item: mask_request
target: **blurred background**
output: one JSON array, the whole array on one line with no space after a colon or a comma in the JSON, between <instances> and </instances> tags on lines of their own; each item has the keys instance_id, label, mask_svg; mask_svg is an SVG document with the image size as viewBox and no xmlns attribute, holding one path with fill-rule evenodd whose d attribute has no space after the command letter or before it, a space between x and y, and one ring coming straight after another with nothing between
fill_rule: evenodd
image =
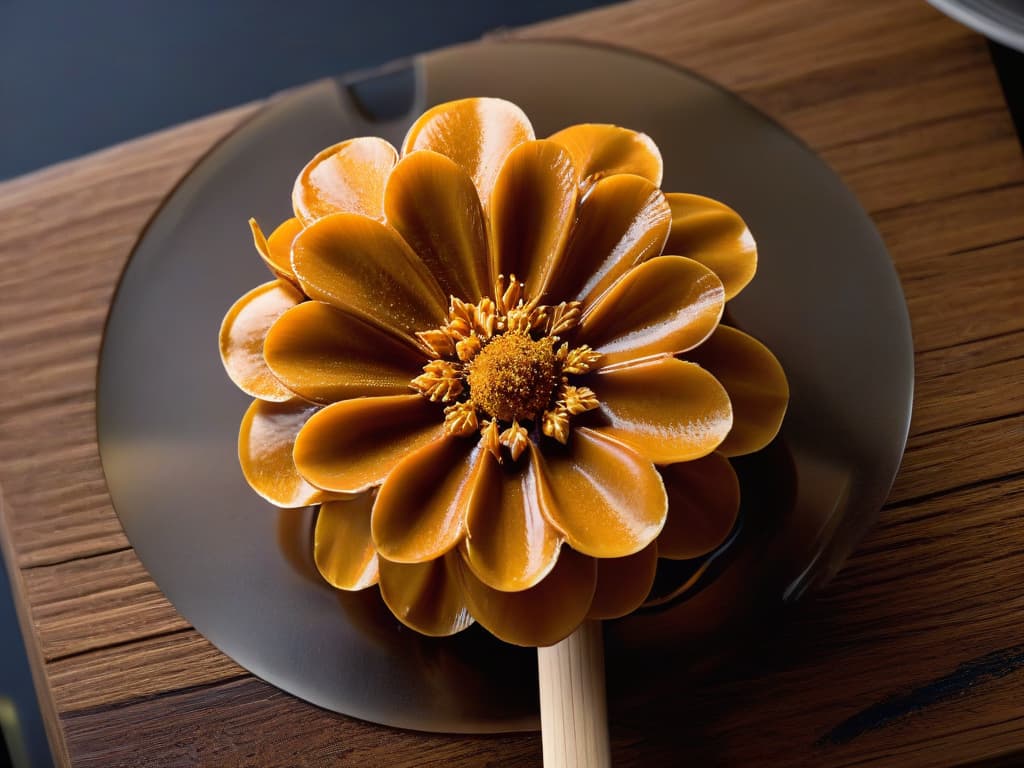
<instances>
[{"instance_id":1,"label":"blurred background","mask_svg":"<svg viewBox=\"0 0 1024 768\"><path fill-rule=\"evenodd\" d=\"M0 180L5 179L322 77L370 68L415 53L470 40L503 28L519 26L605 4L609 0L518 0L514 3L489 3L458 0L347 2L324 0L249 0L243 4L199 0L0 0ZM51 759L11 598L7 570L0 569L0 768L51 765Z\"/></svg>"}]
</instances>

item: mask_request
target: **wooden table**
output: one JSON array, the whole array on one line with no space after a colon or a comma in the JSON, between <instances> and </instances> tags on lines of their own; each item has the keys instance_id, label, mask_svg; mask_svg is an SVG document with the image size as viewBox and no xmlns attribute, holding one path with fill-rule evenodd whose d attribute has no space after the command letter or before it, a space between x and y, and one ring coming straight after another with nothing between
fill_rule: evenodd
<instances>
[{"instance_id":1,"label":"wooden table","mask_svg":"<svg viewBox=\"0 0 1024 768\"><path fill-rule=\"evenodd\" d=\"M883 766L1024 765L1024 164L984 41L916 0L771 0L641 0L541 25L513 34L604 41L645 51L690 68L732 89L791 129L835 167L873 216L899 269L914 327L917 381L913 427L903 466L877 527L837 579L743 662L697 687L636 702L611 702L611 726L616 766ZM137 560L110 504L97 452L94 420L95 368L106 312L119 274L140 232L167 192L205 150L259 108L253 103L0 185L0 481L5 499L1 523L57 758L74 766L304 766L539 765L540 740L536 734L470 738L400 732L321 711L263 683L215 650L175 612Z\"/></svg>"}]
</instances>

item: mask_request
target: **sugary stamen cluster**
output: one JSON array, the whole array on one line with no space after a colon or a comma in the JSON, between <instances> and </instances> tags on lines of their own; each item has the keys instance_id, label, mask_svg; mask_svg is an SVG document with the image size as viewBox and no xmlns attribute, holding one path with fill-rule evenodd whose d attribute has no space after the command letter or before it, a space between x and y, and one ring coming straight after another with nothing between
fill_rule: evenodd
<instances>
[{"instance_id":1,"label":"sugary stamen cluster","mask_svg":"<svg viewBox=\"0 0 1024 768\"><path fill-rule=\"evenodd\" d=\"M487 449L501 461L503 446L515 462L527 448L532 434L536 442L541 433L564 444L568 441L570 418L600 405L592 389L571 384L570 377L587 373L595 367L601 355L585 344L572 348L560 338L579 323L580 302L563 302L555 306L539 305L535 300L525 301L524 284L511 275L508 281L501 275L495 283L494 298L485 298L473 305L452 296L447 323L441 327L416 334L435 356L409 385L429 400L449 404L444 410L446 432L464 437L479 431Z\"/></svg>"}]
</instances>

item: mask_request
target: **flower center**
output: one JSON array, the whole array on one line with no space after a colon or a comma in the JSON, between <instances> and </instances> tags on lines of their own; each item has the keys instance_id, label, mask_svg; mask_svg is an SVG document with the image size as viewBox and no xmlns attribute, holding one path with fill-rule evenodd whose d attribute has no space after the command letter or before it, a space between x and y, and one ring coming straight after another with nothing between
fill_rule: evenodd
<instances>
[{"instance_id":1,"label":"flower center","mask_svg":"<svg viewBox=\"0 0 1024 768\"><path fill-rule=\"evenodd\" d=\"M472 401L490 416L503 421L533 420L550 405L554 389L560 380L553 338L547 337L535 341L525 333L507 333L495 337L474 357L469 366L467 380Z\"/></svg>"}]
</instances>

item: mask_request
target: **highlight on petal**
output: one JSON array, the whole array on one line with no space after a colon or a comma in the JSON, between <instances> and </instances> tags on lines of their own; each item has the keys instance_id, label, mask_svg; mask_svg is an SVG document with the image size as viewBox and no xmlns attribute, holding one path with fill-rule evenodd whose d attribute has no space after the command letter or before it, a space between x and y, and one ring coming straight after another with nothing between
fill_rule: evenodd
<instances>
[{"instance_id":1,"label":"highlight on petal","mask_svg":"<svg viewBox=\"0 0 1024 768\"><path fill-rule=\"evenodd\" d=\"M320 218L334 213L345 212L362 214L377 219L383 218L383 200L386 181L398 159L397 151L385 140L375 137L361 137L344 141L320 151L301 171L294 184L292 195L293 208L297 217L307 225Z\"/></svg>"},{"instance_id":2,"label":"highlight on petal","mask_svg":"<svg viewBox=\"0 0 1024 768\"><path fill-rule=\"evenodd\" d=\"M489 587L502 591L520 591L534 586L550 572L557 560L563 537L547 522L541 511L538 496L536 454L532 452L530 461L500 464L489 451L483 451L480 470L474 479L473 490L467 514L467 534L460 547L465 561L476 577Z\"/></svg>"},{"instance_id":3,"label":"highlight on petal","mask_svg":"<svg viewBox=\"0 0 1024 768\"><path fill-rule=\"evenodd\" d=\"M414 564L395 563L381 558L379 565L380 572L379 581L380 591L384 601L396 618L407 626L423 634L436 637L453 635L469 627L474 621L468 609L456 573L457 565L454 561L458 556L453 553L442 558Z\"/></svg>"},{"instance_id":4,"label":"highlight on petal","mask_svg":"<svg viewBox=\"0 0 1024 768\"><path fill-rule=\"evenodd\" d=\"M418 394L396 396L361 398L343 401L326 407L310 418L295 440L294 461L300 474L318 487L335 492L360 493L381 484L395 466L408 454L440 438L444 433L440 409Z\"/></svg>"},{"instance_id":5,"label":"highlight on petal","mask_svg":"<svg viewBox=\"0 0 1024 768\"><path fill-rule=\"evenodd\" d=\"M446 436L415 451L396 464L379 491L372 515L372 535L380 556L395 562L416 563L441 557L458 544L465 534L466 509L477 482L483 452L475 442L452 436Z\"/></svg>"},{"instance_id":6,"label":"highlight on petal","mask_svg":"<svg viewBox=\"0 0 1024 768\"><path fill-rule=\"evenodd\" d=\"M378 560L370 532L370 516L374 498L374 493L366 493L349 500L323 502L317 516L314 534L314 559L320 573L327 582L336 588L348 591L361 590L378 583Z\"/></svg>"},{"instance_id":7,"label":"highlight on petal","mask_svg":"<svg viewBox=\"0 0 1024 768\"><path fill-rule=\"evenodd\" d=\"M598 572L596 591L587 618L592 619L615 619L629 614L641 606L649 594L655 578L659 553L658 543L653 542L639 552L622 558L597 559Z\"/></svg>"},{"instance_id":8,"label":"highlight on petal","mask_svg":"<svg viewBox=\"0 0 1024 768\"><path fill-rule=\"evenodd\" d=\"M659 556L669 559L693 559L711 552L724 542L735 525L740 505L740 488L738 479L730 462L721 454L714 453L694 461L669 465L659 468L668 494L669 506L667 522L657 541Z\"/></svg>"},{"instance_id":9,"label":"highlight on petal","mask_svg":"<svg viewBox=\"0 0 1024 768\"><path fill-rule=\"evenodd\" d=\"M498 98L468 98L437 105L420 116L408 131L403 144L402 155L408 155L416 150L427 149L449 157L464 169L473 181L484 207L488 207L495 179L509 152L520 143L534 139L534 131L525 113L513 103Z\"/></svg>"},{"instance_id":10,"label":"highlight on petal","mask_svg":"<svg viewBox=\"0 0 1024 768\"><path fill-rule=\"evenodd\" d=\"M691 349L705 340L719 323L724 307L724 292L721 282L713 272L693 260L674 256L659 256L635 267L605 293L582 317L574 342L588 345L601 354L600 365L605 366L659 354L673 354Z\"/></svg>"},{"instance_id":11,"label":"highlight on petal","mask_svg":"<svg viewBox=\"0 0 1024 768\"><path fill-rule=\"evenodd\" d=\"M409 381L416 376L425 361L425 355L409 343L364 322L352 315L327 304L309 300L293 307L280 316L267 333L262 354L271 372L291 390L308 400L326 404L356 397L409 394Z\"/></svg>"},{"instance_id":12,"label":"highlight on petal","mask_svg":"<svg viewBox=\"0 0 1024 768\"><path fill-rule=\"evenodd\" d=\"M757 251L756 244L747 226L739 215L729 207L712 199L693 194L672 193L665 195L672 211L672 225L664 253L685 256L703 264L716 273L723 282L727 301L737 295L753 278L757 267Z\"/></svg>"},{"instance_id":13,"label":"highlight on petal","mask_svg":"<svg viewBox=\"0 0 1024 768\"><path fill-rule=\"evenodd\" d=\"M622 557L636 553L655 539L664 524L667 510L667 499L661 478L652 464L625 444L589 429L580 427L573 431L567 446L546 445L543 455L534 446L532 460L537 463L538 487L543 512L551 524L561 531L572 548L584 554L599 558Z\"/></svg>"},{"instance_id":14,"label":"highlight on petal","mask_svg":"<svg viewBox=\"0 0 1024 768\"><path fill-rule=\"evenodd\" d=\"M567 127L548 138L569 150L580 181L594 175L632 174L644 177L657 186L661 184L663 168L662 158L659 149L652 139L645 134L610 124L580 124Z\"/></svg>"},{"instance_id":15,"label":"highlight on petal","mask_svg":"<svg viewBox=\"0 0 1024 768\"><path fill-rule=\"evenodd\" d=\"M591 414L596 414L595 429L632 447L648 460L659 465L699 459L717 449L732 428L733 414L728 393L712 374L695 364L666 357L611 369L602 369L587 377L586 382L596 393L601 405Z\"/></svg>"},{"instance_id":16,"label":"highlight on petal","mask_svg":"<svg viewBox=\"0 0 1024 768\"><path fill-rule=\"evenodd\" d=\"M636 175L622 174L600 179L580 201L577 217L565 255L549 286L549 295L560 300L581 300L587 306L632 267L662 253L671 225L671 211L662 192L648 180Z\"/></svg>"},{"instance_id":17,"label":"highlight on petal","mask_svg":"<svg viewBox=\"0 0 1024 768\"><path fill-rule=\"evenodd\" d=\"M570 157L565 150L553 142L541 140L521 143L510 152L495 182L490 208L492 269L492 274L514 275L525 283L528 297L538 297L544 294L550 277L558 270L573 224L577 199L576 177Z\"/></svg>"},{"instance_id":18,"label":"highlight on petal","mask_svg":"<svg viewBox=\"0 0 1024 768\"><path fill-rule=\"evenodd\" d=\"M241 423L238 445L239 460L245 478L254 491L271 503L281 508L297 508L319 503L330 496L309 483L299 475L292 457L296 435L312 415L317 412L318 407L299 401L280 404L255 400L246 411Z\"/></svg>"},{"instance_id":19,"label":"highlight on petal","mask_svg":"<svg viewBox=\"0 0 1024 768\"><path fill-rule=\"evenodd\" d=\"M292 250L292 267L306 294L311 298L331 304L385 330L396 331L414 340L415 332L440 326L447 317L448 300L427 268L392 229L377 221L359 214L339 213L320 219L308 227L295 239Z\"/></svg>"},{"instance_id":20,"label":"highlight on petal","mask_svg":"<svg viewBox=\"0 0 1024 768\"><path fill-rule=\"evenodd\" d=\"M231 380L246 394L266 401L283 402L294 398L294 393L288 390L275 376L264 360L264 341L269 329L282 314L302 302L303 295L288 283L274 279L257 287L246 293L230 308L221 325L219 336L219 345L222 362Z\"/></svg>"},{"instance_id":21,"label":"highlight on petal","mask_svg":"<svg viewBox=\"0 0 1024 768\"><path fill-rule=\"evenodd\" d=\"M758 451L773 440L781 426L789 401L789 385L781 365L770 350L748 334L728 326L719 326L704 344L685 354L686 358L695 362L712 373L725 388L731 401L734 415L732 429L718 450L726 456L738 456Z\"/></svg>"},{"instance_id":22,"label":"highlight on petal","mask_svg":"<svg viewBox=\"0 0 1024 768\"><path fill-rule=\"evenodd\" d=\"M503 641L522 646L546 646L555 644L572 633L584 620L593 598L597 576L597 566L595 560L563 546L557 563L550 573L534 587L523 591L510 592L493 589L479 580L465 562L460 562L457 572L466 602L473 617L490 632Z\"/></svg>"},{"instance_id":23,"label":"highlight on petal","mask_svg":"<svg viewBox=\"0 0 1024 768\"><path fill-rule=\"evenodd\" d=\"M477 301L488 294L492 281L488 271L484 213L475 186L465 171L451 159L434 151L420 150L404 157L393 170L386 187L384 207L387 220L427 266L445 293L470 301Z\"/></svg>"}]
</instances>

